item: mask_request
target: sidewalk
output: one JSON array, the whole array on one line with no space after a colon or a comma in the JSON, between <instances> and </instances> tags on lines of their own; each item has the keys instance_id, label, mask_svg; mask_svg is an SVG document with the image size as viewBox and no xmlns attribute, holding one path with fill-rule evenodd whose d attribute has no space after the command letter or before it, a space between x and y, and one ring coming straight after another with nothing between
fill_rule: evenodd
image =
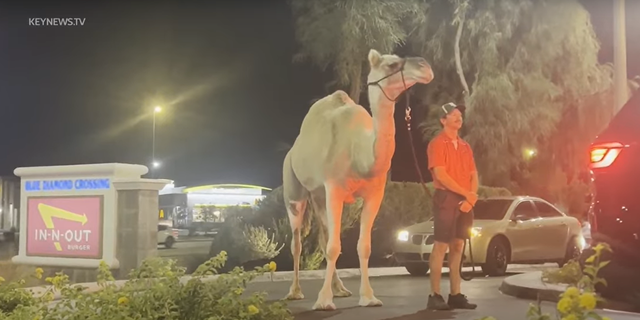
<instances>
[{"instance_id":1,"label":"sidewalk","mask_svg":"<svg viewBox=\"0 0 640 320\"><path fill-rule=\"evenodd\" d=\"M559 301L561 294L567 289L568 285L564 284L550 284L542 281L542 271L535 271L509 276L503 280L499 290L504 294L523 299L534 300L539 299L545 301L555 302ZM636 308L628 303L616 301L607 301L603 303L599 303L598 307L606 310L608 309L629 312L637 312Z\"/></svg>"}]
</instances>

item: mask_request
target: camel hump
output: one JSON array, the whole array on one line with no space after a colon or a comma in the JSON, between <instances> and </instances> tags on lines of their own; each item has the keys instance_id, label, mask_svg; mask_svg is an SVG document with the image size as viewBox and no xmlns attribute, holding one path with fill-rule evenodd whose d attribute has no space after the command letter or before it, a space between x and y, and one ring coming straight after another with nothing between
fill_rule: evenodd
<instances>
[{"instance_id":1,"label":"camel hump","mask_svg":"<svg viewBox=\"0 0 640 320\"><path fill-rule=\"evenodd\" d=\"M345 91L341 90L337 90L332 94L332 98L337 102L341 104L349 104L354 103L353 101Z\"/></svg>"}]
</instances>

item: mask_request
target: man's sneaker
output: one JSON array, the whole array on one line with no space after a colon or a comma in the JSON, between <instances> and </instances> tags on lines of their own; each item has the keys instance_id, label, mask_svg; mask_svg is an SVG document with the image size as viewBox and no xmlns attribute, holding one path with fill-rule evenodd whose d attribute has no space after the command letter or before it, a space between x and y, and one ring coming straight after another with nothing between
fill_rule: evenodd
<instances>
[{"instance_id":1,"label":"man's sneaker","mask_svg":"<svg viewBox=\"0 0 640 320\"><path fill-rule=\"evenodd\" d=\"M455 309L476 309L478 305L470 303L469 302L466 296L460 293L461 294L451 295L450 293L448 300L448 304L450 308Z\"/></svg>"},{"instance_id":2,"label":"man's sneaker","mask_svg":"<svg viewBox=\"0 0 640 320\"><path fill-rule=\"evenodd\" d=\"M451 310L451 307L445 301L443 297L439 294L432 294L434 295L429 295L428 300L427 306L427 310Z\"/></svg>"}]
</instances>

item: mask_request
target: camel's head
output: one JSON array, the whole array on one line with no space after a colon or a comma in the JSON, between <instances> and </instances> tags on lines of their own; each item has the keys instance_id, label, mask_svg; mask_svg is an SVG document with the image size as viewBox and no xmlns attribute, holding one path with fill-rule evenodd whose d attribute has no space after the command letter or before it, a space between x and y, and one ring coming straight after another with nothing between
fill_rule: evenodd
<instances>
[{"instance_id":1,"label":"camel's head","mask_svg":"<svg viewBox=\"0 0 640 320\"><path fill-rule=\"evenodd\" d=\"M367 81L370 86L379 86L389 98L395 99L404 91L417 83L427 84L433 80L434 75L430 65L424 58L418 57L413 57L401 58L396 55L382 54L372 48L369 53L368 58L370 65L370 70Z\"/></svg>"}]
</instances>

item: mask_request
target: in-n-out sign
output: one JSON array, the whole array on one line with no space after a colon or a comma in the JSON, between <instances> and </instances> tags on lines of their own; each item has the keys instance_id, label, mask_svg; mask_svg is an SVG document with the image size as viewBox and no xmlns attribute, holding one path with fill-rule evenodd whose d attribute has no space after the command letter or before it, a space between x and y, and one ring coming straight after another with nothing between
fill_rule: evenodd
<instances>
[{"instance_id":1,"label":"in-n-out sign","mask_svg":"<svg viewBox=\"0 0 640 320\"><path fill-rule=\"evenodd\" d=\"M97 179L91 179L83 178L81 179L46 180L29 180L25 181L25 186L24 188L26 192L59 191L84 190L107 190L111 188L111 182L109 178Z\"/></svg>"}]
</instances>

